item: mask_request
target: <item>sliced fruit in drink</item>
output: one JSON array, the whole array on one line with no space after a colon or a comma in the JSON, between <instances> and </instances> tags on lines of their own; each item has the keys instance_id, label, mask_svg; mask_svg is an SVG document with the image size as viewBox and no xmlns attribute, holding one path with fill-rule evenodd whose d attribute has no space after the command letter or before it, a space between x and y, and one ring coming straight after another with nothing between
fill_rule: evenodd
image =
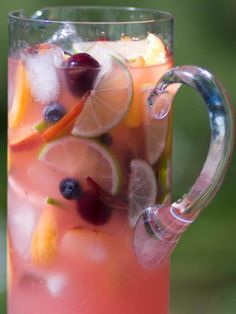
<instances>
[{"instance_id":1,"label":"sliced fruit in drink","mask_svg":"<svg viewBox=\"0 0 236 314\"><path fill-rule=\"evenodd\" d=\"M131 172L130 177L128 194L129 200L129 217L130 225L133 226L135 225L138 219L144 210L155 203L157 195L157 183L156 179L155 174L151 166L145 161L141 159L133 159L130 166L131 168Z\"/></svg>"},{"instance_id":2,"label":"sliced fruit in drink","mask_svg":"<svg viewBox=\"0 0 236 314\"><path fill-rule=\"evenodd\" d=\"M93 137L101 135L116 126L126 115L129 110L132 98L133 89L131 76L126 66L113 57L110 69L105 72L104 74L95 85L89 96L81 113L76 120L72 133L74 135L79 135L83 137Z\"/></svg>"},{"instance_id":3,"label":"sliced fruit in drink","mask_svg":"<svg viewBox=\"0 0 236 314\"><path fill-rule=\"evenodd\" d=\"M10 144L11 149L18 150L26 149L36 145L46 143L44 142L49 142L53 140L63 133L63 131L67 129L74 121L76 118L81 112L83 108L86 98L87 100L88 94L85 94L74 108L69 112L60 120L54 125L45 130L42 134L40 132L36 132L29 135L20 140Z\"/></svg>"},{"instance_id":4,"label":"sliced fruit in drink","mask_svg":"<svg viewBox=\"0 0 236 314\"><path fill-rule=\"evenodd\" d=\"M166 119L161 120L157 120L150 118L148 122L146 121L144 125L145 136L146 140L146 154L148 162L152 165L154 165L156 161L158 161L159 158L164 149L165 146L168 126L168 120Z\"/></svg>"},{"instance_id":5,"label":"sliced fruit in drink","mask_svg":"<svg viewBox=\"0 0 236 314\"><path fill-rule=\"evenodd\" d=\"M44 161L67 176L78 179L82 185L86 185L86 177L91 176L105 191L115 194L118 192L121 180L120 175L120 168L118 162L109 149L104 147L104 146L93 140L82 139L72 136L66 136L44 146L38 158L43 161Z\"/></svg>"},{"instance_id":6,"label":"sliced fruit in drink","mask_svg":"<svg viewBox=\"0 0 236 314\"><path fill-rule=\"evenodd\" d=\"M37 226L33 234L31 244L31 257L33 262L37 265L43 266L47 266L51 264L53 260L56 255L58 243L57 225L55 217L52 211L45 209L42 214L39 221Z\"/></svg>"},{"instance_id":7,"label":"sliced fruit in drink","mask_svg":"<svg viewBox=\"0 0 236 314\"><path fill-rule=\"evenodd\" d=\"M12 285L13 273L12 256L12 250L11 248L9 236L7 236L7 284L8 290L10 289Z\"/></svg>"},{"instance_id":8,"label":"sliced fruit in drink","mask_svg":"<svg viewBox=\"0 0 236 314\"><path fill-rule=\"evenodd\" d=\"M167 115L162 118L158 119L154 118L148 106L146 99L148 94L151 90L151 86L144 86L144 102L146 102L143 113L144 117L144 132L145 136L146 156L147 160L152 166L156 163L161 155L165 147L166 143L168 129L168 125L169 121ZM168 106L170 108L173 97L168 94L165 95L161 95L157 102L158 102L157 107L164 108Z\"/></svg>"},{"instance_id":9,"label":"sliced fruit in drink","mask_svg":"<svg viewBox=\"0 0 236 314\"><path fill-rule=\"evenodd\" d=\"M18 140L14 142L9 144L10 149L14 151L19 151L29 149L31 149L37 145L45 143L43 142L41 135L40 137L40 133L36 132L38 133L33 133L29 135L28 135L22 139Z\"/></svg>"},{"instance_id":10,"label":"sliced fruit in drink","mask_svg":"<svg viewBox=\"0 0 236 314\"><path fill-rule=\"evenodd\" d=\"M63 130L64 130L71 125L78 116L82 114L82 111L86 103L86 100L88 96L87 92L80 100L76 106L72 108L73 109L69 112L60 120L54 125L48 129L42 134L42 138L47 142L48 142L54 139L61 134Z\"/></svg>"},{"instance_id":11,"label":"sliced fruit in drink","mask_svg":"<svg viewBox=\"0 0 236 314\"><path fill-rule=\"evenodd\" d=\"M95 44L90 43L90 48L87 44L87 49L91 49L91 48L96 46L105 49L110 53L125 62L128 62L130 66L137 67L142 67L152 65L157 65L162 64L167 62L168 56L168 51L165 45L164 41L154 34L150 32L145 39L141 39L139 40L126 36L121 37L121 40L116 41L98 42ZM78 44L77 50L83 48L84 45Z\"/></svg>"},{"instance_id":12,"label":"sliced fruit in drink","mask_svg":"<svg viewBox=\"0 0 236 314\"><path fill-rule=\"evenodd\" d=\"M19 62L16 72L16 81L15 92L11 109L9 115L9 127L14 128L18 126L22 120L25 114L26 108L29 101L32 98L28 84L28 80L26 71L25 67L22 62Z\"/></svg>"},{"instance_id":13,"label":"sliced fruit in drink","mask_svg":"<svg viewBox=\"0 0 236 314\"><path fill-rule=\"evenodd\" d=\"M146 39L146 45L147 47L143 55L145 62L146 65L155 65L165 63L167 59L167 50L163 41L158 37L151 33L150 32Z\"/></svg>"}]
</instances>

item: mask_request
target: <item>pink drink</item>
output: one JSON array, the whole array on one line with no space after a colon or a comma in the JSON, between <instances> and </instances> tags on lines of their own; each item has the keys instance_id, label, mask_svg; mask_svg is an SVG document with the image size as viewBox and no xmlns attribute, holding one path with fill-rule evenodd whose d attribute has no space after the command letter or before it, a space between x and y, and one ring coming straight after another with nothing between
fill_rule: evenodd
<instances>
[{"instance_id":1,"label":"pink drink","mask_svg":"<svg viewBox=\"0 0 236 314\"><path fill-rule=\"evenodd\" d=\"M171 115L159 120L154 120L148 111L145 97L147 92L172 65L171 57L166 56L165 62L153 65L143 64L143 59L138 59L132 64L112 57L110 66L105 69L100 81L89 90L89 95L82 109L81 116L86 107L96 105L97 111L89 113L99 117L103 106L109 105L102 115L103 125L94 125L87 113L83 118L84 126L78 122L79 114L65 127L51 140L47 141L43 135L66 117L78 104L83 96L70 89L68 83L68 56L64 55L60 64L51 58L43 59L46 54L56 53L59 61L60 47L40 45L34 52L27 50L21 51L18 57L12 56L9 60L9 239L9 267L8 314L61 314L127 314L167 314L169 299L169 261L154 270L146 269L137 262L132 245L134 226L142 210L156 202L161 203L170 201ZM37 90L37 75L48 67L43 65L35 70L41 54L44 63L50 62L55 71L45 76L48 81L44 88ZM46 108L55 103L61 105L57 108L62 115L58 121L46 121ZM54 89L51 95L46 88L51 84ZM64 196L72 191L73 196L69 199ZM65 188L65 180L71 184ZM125 105L120 109L119 102ZM97 106L98 95L100 107ZM92 71L96 72L95 65Z\"/></svg>"}]
</instances>

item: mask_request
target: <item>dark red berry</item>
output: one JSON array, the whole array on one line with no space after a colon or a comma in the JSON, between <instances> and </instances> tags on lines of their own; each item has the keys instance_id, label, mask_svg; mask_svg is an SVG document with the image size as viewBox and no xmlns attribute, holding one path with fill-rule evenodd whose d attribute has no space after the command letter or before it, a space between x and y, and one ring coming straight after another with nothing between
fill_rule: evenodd
<instances>
[{"instance_id":1,"label":"dark red berry","mask_svg":"<svg viewBox=\"0 0 236 314\"><path fill-rule=\"evenodd\" d=\"M68 87L72 94L76 96L80 97L84 94L92 89L96 78L100 69L100 65L92 56L87 53L79 53L72 56L65 61L64 60L63 66L65 70L67 82Z\"/></svg>"},{"instance_id":2,"label":"dark red berry","mask_svg":"<svg viewBox=\"0 0 236 314\"><path fill-rule=\"evenodd\" d=\"M106 223L107 223L110 218L112 210L111 207L107 205L100 199L99 195L95 194L93 191L89 190L81 195L78 199L78 209L77 207L78 212L83 219L95 225L102 225Z\"/></svg>"},{"instance_id":3,"label":"dark red berry","mask_svg":"<svg viewBox=\"0 0 236 314\"><path fill-rule=\"evenodd\" d=\"M66 112L65 107L60 104L56 103L52 103L54 104L51 104L44 109L44 120L47 122L51 123L55 123L59 121L65 114Z\"/></svg>"},{"instance_id":4,"label":"dark red berry","mask_svg":"<svg viewBox=\"0 0 236 314\"><path fill-rule=\"evenodd\" d=\"M66 178L62 180L59 187L61 193L65 199L72 200L78 198L82 193L82 189L80 185L79 181L73 178Z\"/></svg>"}]
</instances>

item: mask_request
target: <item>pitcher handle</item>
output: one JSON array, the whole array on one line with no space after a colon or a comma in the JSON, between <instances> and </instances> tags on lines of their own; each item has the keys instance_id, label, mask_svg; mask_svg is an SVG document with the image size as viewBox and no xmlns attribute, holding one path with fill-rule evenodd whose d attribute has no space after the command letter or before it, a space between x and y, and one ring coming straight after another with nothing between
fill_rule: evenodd
<instances>
[{"instance_id":1,"label":"pitcher handle","mask_svg":"<svg viewBox=\"0 0 236 314\"><path fill-rule=\"evenodd\" d=\"M139 219L135 227L133 243L136 256L139 262L146 268L152 268L157 266L170 256L178 241L183 233L209 203L217 192L223 180L233 151L234 133L233 113L224 89L211 73L204 69L195 66L187 65L175 67L166 72L157 84L150 94L147 102L152 112L159 96L169 92L166 90L169 85L176 83L185 84L194 88L200 93L207 107L210 125L211 137L209 149L207 157L199 176L188 193L178 200L169 205L155 205L146 209Z\"/></svg>"}]
</instances>

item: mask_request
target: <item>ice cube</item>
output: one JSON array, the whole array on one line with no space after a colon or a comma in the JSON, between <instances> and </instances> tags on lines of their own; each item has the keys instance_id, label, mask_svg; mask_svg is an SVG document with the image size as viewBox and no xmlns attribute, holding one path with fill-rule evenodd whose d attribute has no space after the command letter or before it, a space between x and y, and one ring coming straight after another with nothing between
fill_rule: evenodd
<instances>
[{"instance_id":1,"label":"ice cube","mask_svg":"<svg viewBox=\"0 0 236 314\"><path fill-rule=\"evenodd\" d=\"M28 203L26 197L24 199L12 192L9 195L9 211L8 218L9 224L10 236L14 250L20 254L23 258L28 259L29 255L32 234L36 226L37 220L37 215L35 209Z\"/></svg>"},{"instance_id":2,"label":"ice cube","mask_svg":"<svg viewBox=\"0 0 236 314\"><path fill-rule=\"evenodd\" d=\"M61 47L65 52L73 53L73 45L78 43L81 42L81 38L78 36L76 28L73 24L69 23L64 23L66 24L61 25L58 30L54 33L52 37L48 39L48 42L54 44Z\"/></svg>"},{"instance_id":3,"label":"ice cube","mask_svg":"<svg viewBox=\"0 0 236 314\"><path fill-rule=\"evenodd\" d=\"M25 62L28 76L28 80L32 95L35 101L41 104L46 105L50 104L51 102L56 101L59 95L60 90L60 86L56 67L60 66L64 59L63 56L63 52L60 47L54 45L50 45L49 47L38 53L23 53L22 58Z\"/></svg>"},{"instance_id":4,"label":"ice cube","mask_svg":"<svg viewBox=\"0 0 236 314\"><path fill-rule=\"evenodd\" d=\"M80 261L85 259L86 260L97 262L103 262L107 260L109 252L108 251L108 245L110 248L109 238L108 236L103 234L104 233L99 233L85 229L77 229L71 230L66 233L62 241L62 247L65 251L68 256L72 256L76 258L76 260Z\"/></svg>"},{"instance_id":5,"label":"ice cube","mask_svg":"<svg viewBox=\"0 0 236 314\"><path fill-rule=\"evenodd\" d=\"M67 277L65 275L61 274L56 274L52 275L48 275L50 276L47 278L47 285L48 289L53 296L56 297L60 296L60 295L62 291L65 287L68 281Z\"/></svg>"}]
</instances>

